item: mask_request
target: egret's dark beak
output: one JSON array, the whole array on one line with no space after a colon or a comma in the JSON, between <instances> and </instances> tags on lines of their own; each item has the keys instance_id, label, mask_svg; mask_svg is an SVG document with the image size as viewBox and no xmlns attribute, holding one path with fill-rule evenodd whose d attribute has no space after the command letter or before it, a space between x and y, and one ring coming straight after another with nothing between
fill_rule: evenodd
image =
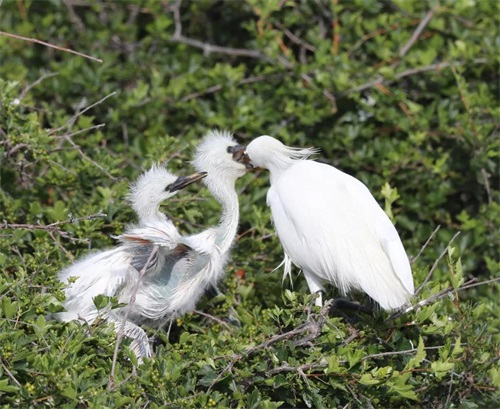
<instances>
[{"instance_id":1,"label":"egret's dark beak","mask_svg":"<svg viewBox=\"0 0 500 409\"><path fill-rule=\"evenodd\" d=\"M178 177L176 181L168 186L167 188L170 192L174 192L180 190L197 181L202 179L207 176L207 172L198 172L200 173L196 173L186 176L182 176Z\"/></svg>"},{"instance_id":2,"label":"egret's dark beak","mask_svg":"<svg viewBox=\"0 0 500 409\"><path fill-rule=\"evenodd\" d=\"M232 152L232 159L239 163L243 164L248 169L253 169L253 165L252 165L249 157L245 152L246 147L241 145L237 145L233 147Z\"/></svg>"}]
</instances>

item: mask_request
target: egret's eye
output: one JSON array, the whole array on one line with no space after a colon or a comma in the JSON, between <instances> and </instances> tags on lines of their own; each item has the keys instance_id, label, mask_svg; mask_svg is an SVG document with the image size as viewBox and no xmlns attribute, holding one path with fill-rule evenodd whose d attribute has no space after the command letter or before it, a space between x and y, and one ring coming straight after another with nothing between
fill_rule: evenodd
<instances>
[{"instance_id":1,"label":"egret's eye","mask_svg":"<svg viewBox=\"0 0 500 409\"><path fill-rule=\"evenodd\" d=\"M165 191L170 191L172 189L172 185L174 184L169 184L165 189Z\"/></svg>"},{"instance_id":2,"label":"egret's eye","mask_svg":"<svg viewBox=\"0 0 500 409\"><path fill-rule=\"evenodd\" d=\"M227 153L228 153L232 154L233 152L233 148L232 146L228 146L227 149Z\"/></svg>"}]
</instances>

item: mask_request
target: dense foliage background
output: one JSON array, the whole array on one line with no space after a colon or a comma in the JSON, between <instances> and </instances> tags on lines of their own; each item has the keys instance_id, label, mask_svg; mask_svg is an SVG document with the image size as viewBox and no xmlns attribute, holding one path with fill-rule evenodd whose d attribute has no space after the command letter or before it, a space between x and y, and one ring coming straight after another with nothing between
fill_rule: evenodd
<instances>
[{"instance_id":1,"label":"dense foliage background","mask_svg":"<svg viewBox=\"0 0 500 409\"><path fill-rule=\"evenodd\" d=\"M0 278L0 400L2 407L238 407L393 408L397 407L468 408L500 407L498 358L499 184L498 93L499 2L492 0L343 0L149 1L119 2L76 0L51 1L5 0L0 3ZM241 227L223 285L224 296L207 295L195 311L174 323L168 340L166 331L156 331L156 357L139 365L123 341L111 378L115 333L103 322L87 325L51 321L48 314L60 309L64 288L56 281L57 272L90 249L106 248L135 216L124 199L129 183L153 162L167 162L170 170L186 175L193 148L205 131L213 127L230 129L242 144L263 133L276 136L289 145L321 147L320 159L361 179L393 217L410 257L415 258L431 235L432 239L413 264L416 287L425 284L413 300L421 306L397 317L377 310L371 314L314 308L302 275L282 284L281 270L271 272L281 261L282 251L265 204L268 174L255 172L240 179ZM203 187L195 186L166 205L166 211L186 234L217 223L220 208ZM362 295L352 294L351 298L369 304ZM333 288L326 298L340 295Z\"/></svg>"}]
</instances>

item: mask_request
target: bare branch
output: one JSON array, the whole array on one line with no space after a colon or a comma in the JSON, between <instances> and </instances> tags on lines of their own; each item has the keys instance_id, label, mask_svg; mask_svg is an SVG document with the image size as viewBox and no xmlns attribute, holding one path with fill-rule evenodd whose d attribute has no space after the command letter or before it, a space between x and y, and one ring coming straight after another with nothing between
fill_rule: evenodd
<instances>
[{"instance_id":1,"label":"bare branch","mask_svg":"<svg viewBox=\"0 0 500 409\"><path fill-rule=\"evenodd\" d=\"M229 325L227 323L220 319L216 317L198 310L193 310L193 312L197 314L210 319L218 323L223 326L230 332L232 333L233 331Z\"/></svg>"},{"instance_id":2,"label":"bare branch","mask_svg":"<svg viewBox=\"0 0 500 409\"><path fill-rule=\"evenodd\" d=\"M16 39L25 41L39 44L62 51L74 54L94 61L102 63L103 60L75 51L70 49L58 46L36 39L22 36L10 33L5 33L7 32L0 31L0 35L2 35Z\"/></svg>"},{"instance_id":3,"label":"bare branch","mask_svg":"<svg viewBox=\"0 0 500 409\"><path fill-rule=\"evenodd\" d=\"M415 294L419 294L423 289L425 285L428 281L432 275L437 266L440 261L444 256L447 253L448 249L455 239L460 233L460 231L458 231L453 237L443 251L436 260L422 283L418 288L415 293Z\"/></svg>"},{"instance_id":4,"label":"bare branch","mask_svg":"<svg viewBox=\"0 0 500 409\"><path fill-rule=\"evenodd\" d=\"M386 319L386 321L395 319L407 313L417 309L431 304L437 300L457 292L484 285L500 281L500 277L484 281L478 282L476 278L470 280L457 289L451 286L433 295L426 299L421 301L416 304L409 307L392 315Z\"/></svg>"},{"instance_id":5,"label":"bare branch","mask_svg":"<svg viewBox=\"0 0 500 409\"><path fill-rule=\"evenodd\" d=\"M418 253L415 257L411 259L411 262L412 264L416 262L422 253L437 233L441 227L441 225L438 225L424 244Z\"/></svg>"},{"instance_id":6,"label":"bare branch","mask_svg":"<svg viewBox=\"0 0 500 409\"><path fill-rule=\"evenodd\" d=\"M0 363L3 368L5 372L13 382L13 383L17 385L18 388L22 388L22 386L19 382L9 370L0 358Z\"/></svg>"},{"instance_id":7,"label":"bare branch","mask_svg":"<svg viewBox=\"0 0 500 409\"><path fill-rule=\"evenodd\" d=\"M307 321L290 331L280 334L272 336L256 346L252 347L241 353L223 356L214 357L213 360L225 358L231 360L212 383L209 388L209 390L228 372L230 372L235 364L239 361L259 351L267 348L273 344L284 339L289 339L307 332L310 334L293 342L297 346L307 344L315 338L320 335L322 329L327 320L329 310L334 300L328 300L322 308L319 314L310 314Z\"/></svg>"},{"instance_id":8,"label":"bare branch","mask_svg":"<svg viewBox=\"0 0 500 409\"><path fill-rule=\"evenodd\" d=\"M70 135L63 135L64 139L70 143L75 150L79 153L82 158L90 163L97 168L113 181L117 182L119 179L110 174L109 171L93 160L88 156L84 153L80 146L77 144L72 140ZM83 132L93 128L96 129L101 127L105 125L103 124L92 127L81 131ZM81 132L77 132L74 134L76 134Z\"/></svg>"},{"instance_id":9,"label":"bare branch","mask_svg":"<svg viewBox=\"0 0 500 409\"><path fill-rule=\"evenodd\" d=\"M174 35L170 39L171 41L186 44L203 50L204 54L217 53L235 56L240 56L268 60L270 59L261 52L257 50L225 47L202 42L198 40L186 37L182 33L182 25L180 13L180 7L183 0L177 0L175 6L173 6L174 21L175 27Z\"/></svg>"},{"instance_id":10,"label":"bare branch","mask_svg":"<svg viewBox=\"0 0 500 409\"><path fill-rule=\"evenodd\" d=\"M431 71L437 71L442 69L447 68L453 65L464 65L466 62L445 62L447 61L433 64L426 66L409 69L395 75L394 78L389 79L379 78L356 87L350 89L342 93L342 95L348 95L355 92L359 92L376 86L380 84L388 84L409 76L420 73ZM487 64L487 59L483 58L479 58L472 61L475 64Z\"/></svg>"},{"instance_id":11,"label":"bare branch","mask_svg":"<svg viewBox=\"0 0 500 409\"><path fill-rule=\"evenodd\" d=\"M418 348L414 348L412 349L400 351L392 351L374 354L367 355L360 359L363 361L368 359L377 358L388 356L410 354L418 351ZM439 346L425 347L424 346L424 350L431 350L440 349L444 347L444 345Z\"/></svg>"},{"instance_id":12,"label":"bare branch","mask_svg":"<svg viewBox=\"0 0 500 409\"><path fill-rule=\"evenodd\" d=\"M42 82L44 80L51 77L59 75L58 73L48 73L41 76L41 77L31 84L24 88L20 95L16 98L20 101L24 98L31 89Z\"/></svg>"},{"instance_id":13,"label":"bare branch","mask_svg":"<svg viewBox=\"0 0 500 409\"><path fill-rule=\"evenodd\" d=\"M297 36L285 27L285 26L278 22L275 22L274 25L280 30L293 42L312 52L316 52L316 47L303 40Z\"/></svg>"},{"instance_id":14,"label":"bare branch","mask_svg":"<svg viewBox=\"0 0 500 409\"><path fill-rule=\"evenodd\" d=\"M85 108L82 110L77 110L77 113L74 115L64 123L61 127L52 130L47 134L51 135L66 128L71 128L75 122L78 117L94 107L105 101L107 99L116 94L116 91L115 91L111 93L102 98L98 101ZM67 126L71 124L71 126Z\"/></svg>"},{"instance_id":15,"label":"bare branch","mask_svg":"<svg viewBox=\"0 0 500 409\"><path fill-rule=\"evenodd\" d=\"M402 58L409 50L418 38L425 27L429 22L431 19L433 15L433 10L429 10L419 24L412 35L410 39L401 49L399 53Z\"/></svg>"},{"instance_id":16,"label":"bare branch","mask_svg":"<svg viewBox=\"0 0 500 409\"><path fill-rule=\"evenodd\" d=\"M8 223L5 219L1 225L0 223L0 229L16 229L39 230L44 230L48 232L52 232L56 233L62 237L76 242L76 239L72 237L70 233L60 229L59 226L70 223L76 223L82 221L90 220L107 216L107 214L101 212L86 216L75 218L71 217L67 220L55 222L51 224L47 225L22 224Z\"/></svg>"}]
</instances>

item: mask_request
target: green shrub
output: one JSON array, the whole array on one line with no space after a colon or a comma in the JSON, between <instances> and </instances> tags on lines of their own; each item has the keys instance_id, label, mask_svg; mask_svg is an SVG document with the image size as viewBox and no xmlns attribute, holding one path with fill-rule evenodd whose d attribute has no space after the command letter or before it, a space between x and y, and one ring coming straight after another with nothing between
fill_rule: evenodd
<instances>
[{"instance_id":1,"label":"green shrub","mask_svg":"<svg viewBox=\"0 0 500 409\"><path fill-rule=\"evenodd\" d=\"M259 408L290 407L381 407L470 408L499 407L498 327L499 213L498 64L498 3L494 1L288 1L104 2L98 0L85 2L0 2L0 222L0 401L4 407L224 407ZM280 271L271 271L281 262L282 251L264 201L269 179L265 173L248 174L239 183L242 223L222 288L226 296L206 296L195 311L174 322L170 331L150 331L157 339L156 357L140 365L123 341L111 379L116 334L104 321L88 325L55 322L47 317L61 308L65 288L56 279L59 270L90 250L114 245L112 238L136 217L124 199L130 181L153 162L167 162L170 170L184 175L199 137L210 127L230 129L243 144L262 134L274 135L289 145L321 147L320 158L362 180L392 215L409 255L415 257L437 226L441 227L413 264L415 284L426 283L414 300L415 308L397 317L377 310L372 314L319 310L313 303L301 274L283 285ZM216 223L220 209L204 189L193 187L164 206L184 234ZM64 49L33 43L34 38ZM325 299L340 296L333 288ZM367 302L362 294L351 298ZM21 41L8 33L29 38Z\"/></svg>"}]
</instances>

